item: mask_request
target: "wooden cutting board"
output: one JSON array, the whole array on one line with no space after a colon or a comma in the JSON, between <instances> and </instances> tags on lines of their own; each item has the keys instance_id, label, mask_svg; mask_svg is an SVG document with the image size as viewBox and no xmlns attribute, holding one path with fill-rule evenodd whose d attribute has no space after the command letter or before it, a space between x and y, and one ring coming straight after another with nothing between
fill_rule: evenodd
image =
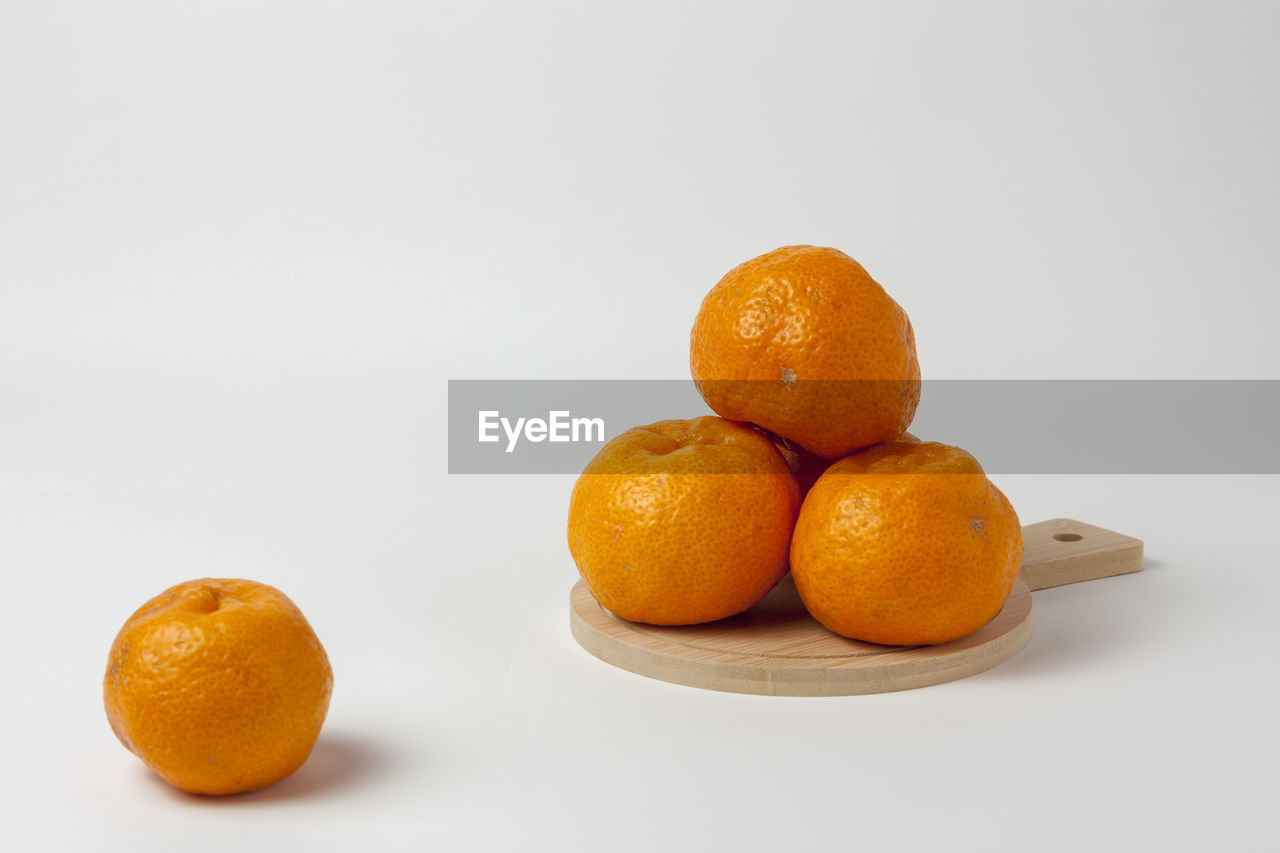
<instances>
[{"instance_id":1,"label":"wooden cutting board","mask_svg":"<svg viewBox=\"0 0 1280 853\"><path fill-rule=\"evenodd\" d=\"M1032 590L1140 571L1144 544L1139 540L1074 520L1058 519L1025 526L1022 574L1004 608L982 629L960 640L935 646L891 647L849 640L826 630L805 611L789 575L761 602L739 616L702 625L666 627L627 622L615 616L596 602L580 579L570 591L570 627L577 642L592 655L630 672L673 683L721 691L768 695L813 696L853 695L910 689L950 681L985 671L1012 657L1026 645L1031 635Z\"/></svg>"}]
</instances>

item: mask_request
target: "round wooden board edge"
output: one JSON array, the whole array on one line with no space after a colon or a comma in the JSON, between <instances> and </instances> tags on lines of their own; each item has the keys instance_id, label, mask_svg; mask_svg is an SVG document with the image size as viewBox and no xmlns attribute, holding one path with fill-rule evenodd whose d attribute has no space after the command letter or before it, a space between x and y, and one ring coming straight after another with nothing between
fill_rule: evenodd
<instances>
[{"instance_id":1,"label":"round wooden board edge","mask_svg":"<svg viewBox=\"0 0 1280 853\"><path fill-rule=\"evenodd\" d=\"M581 647L595 657L618 668L656 680L703 689L753 695L809 697L863 695L907 690L939 684L982 673L1013 657L1027 645L1032 633L1031 592L1020 579L1014 591L1026 597L1027 609L1024 617L1003 633L983 643L925 657L905 657L875 666L806 669L772 668L767 665L745 665L706 661L645 649L604 632L584 619L572 604L573 593L583 583L579 579L570 593L570 632ZM602 615L610 619L618 619L591 599Z\"/></svg>"}]
</instances>

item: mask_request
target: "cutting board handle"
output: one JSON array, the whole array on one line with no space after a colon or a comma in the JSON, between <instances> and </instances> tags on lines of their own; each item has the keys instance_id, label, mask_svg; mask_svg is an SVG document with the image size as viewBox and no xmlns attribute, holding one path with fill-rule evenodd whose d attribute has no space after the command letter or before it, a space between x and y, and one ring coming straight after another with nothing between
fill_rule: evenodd
<instances>
[{"instance_id":1,"label":"cutting board handle","mask_svg":"<svg viewBox=\"0 0 1280 853\"><path fill-rule=\"evenodd\" d=\"M1053 519L1024 527L1024 547L1021 579L1033 590L1141 571L1143 565L1143 544L1141 540L1071 519Z\"/></svg>"}]
</instances>

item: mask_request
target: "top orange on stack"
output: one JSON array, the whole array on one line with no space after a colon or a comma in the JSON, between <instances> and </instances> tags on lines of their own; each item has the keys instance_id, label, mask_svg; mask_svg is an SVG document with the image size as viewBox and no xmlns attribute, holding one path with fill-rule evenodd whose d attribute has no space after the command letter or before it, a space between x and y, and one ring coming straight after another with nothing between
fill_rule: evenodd
<instances>
[{"instance_id":1,"label":"top orange on stack","mask_svg":"<svg viewBox=\"0 0 1280 853\"><path fill-rule=\"evenodd\" d=\"M1001 609L1019 572L1023 539L1015 511L972 456L958 448L919 440L906 433L920 400L921 384L913 329L905 312L856 261L836 249L791 245L755 258L731 270L704 298L691 332L690 365L697 388L718 418L663 422L627 431L604 446L579 478L570 501L569 546L580 572L595 598L623 619L661 624L687 624L730 616L756 603L789 568L809 613L838 634L870 642L909 645L946 642L976 631Z\"/></svg>"},{"instance_id":2,"label":"top orange on stack","mask_svg":"<svg viewBox=\"0 0 1280 853\"><path fill-rule=\"evenodd\" d=\"M739 265L720 280L704 298L691 332L690 363L692 376L708 406L723 418L754 423L824 458L836 459L858 449L899 436L909 427L920 399L920 372L913 329L905 312L858 262L836 249L790 245Z\"/></svg>"}]
</instances>

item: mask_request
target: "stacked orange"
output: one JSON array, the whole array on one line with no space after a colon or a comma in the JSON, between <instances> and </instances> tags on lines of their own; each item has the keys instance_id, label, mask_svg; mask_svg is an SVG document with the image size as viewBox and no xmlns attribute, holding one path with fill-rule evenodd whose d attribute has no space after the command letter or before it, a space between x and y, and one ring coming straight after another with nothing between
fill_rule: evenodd
<instances>
[{"instance_id":1,"label":"stacked orange","mask_svg":"<svg viewBox=\"0 0 1280 853\"><path fill-rule=\"evenodd\" d=\"M959 448L919 440L906 433L920 400L921 378L912 326L905 312L856 261L836 249L789 245L746 262L727 273L704 298L691 332L690 371L703 398L718 417L662 422L629 430L606 444L580 476L571 496L568 529L570 551L590 591L601 604L623 619L662 625L692 624L733 616L759 601L790 568L805 606L826 628L852 639L895 645L940 644L974 632L999 612L1019 572L1023 539L1015 511L972 456Z\"/></svg>"}]
</instances>

